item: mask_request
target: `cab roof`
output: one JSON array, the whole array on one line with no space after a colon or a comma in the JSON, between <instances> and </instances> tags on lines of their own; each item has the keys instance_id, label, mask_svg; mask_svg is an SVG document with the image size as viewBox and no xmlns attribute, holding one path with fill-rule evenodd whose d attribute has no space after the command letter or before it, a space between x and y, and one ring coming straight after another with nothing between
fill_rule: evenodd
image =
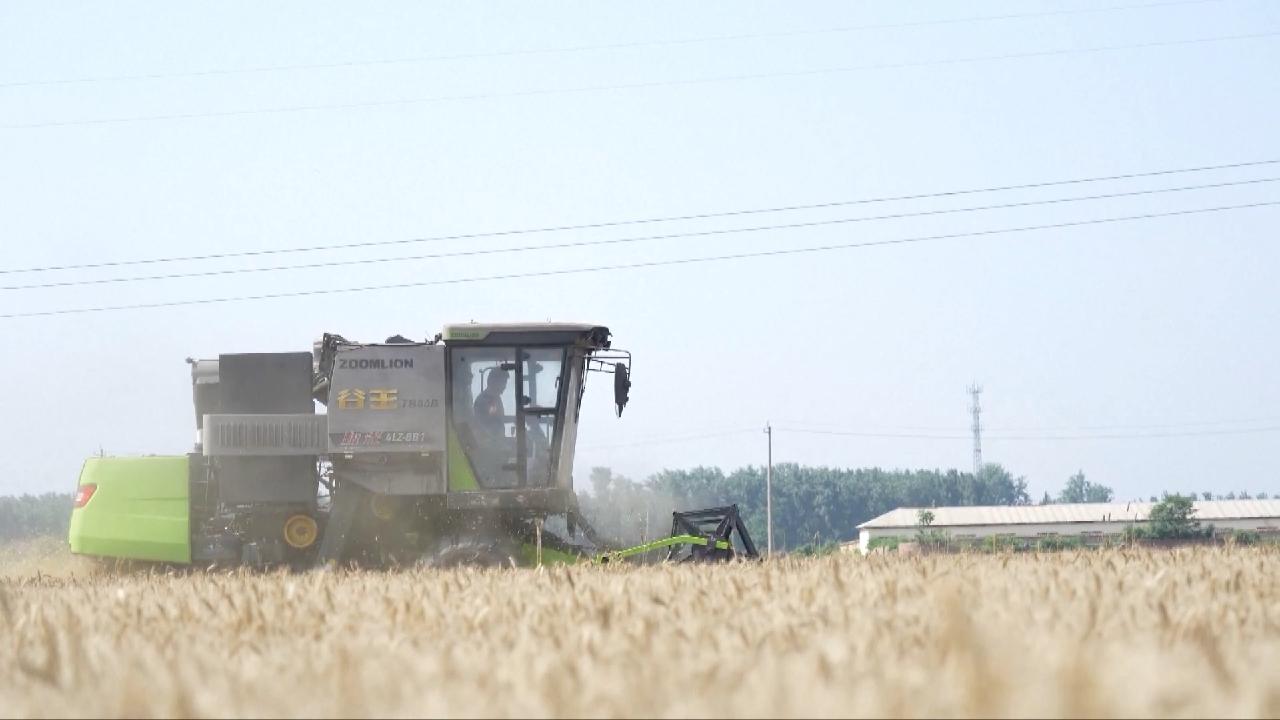
<instances>
[{"instance_id":1,"label":"cab roof","mask_svg":"<svg viewBox=\"0 0 1280 720\"><path fill-rule=\"evenodd\" d=\"M446 343L469 342L482 342L497 343L507 341L526 341L530 339L544 339L549 342L558 342L563 339L584 340L595 346L608 348L610 332L606 326L587 323L533 322L513 323L457 323L444 325L442 338Z\"/></svg>"}]
</instances>

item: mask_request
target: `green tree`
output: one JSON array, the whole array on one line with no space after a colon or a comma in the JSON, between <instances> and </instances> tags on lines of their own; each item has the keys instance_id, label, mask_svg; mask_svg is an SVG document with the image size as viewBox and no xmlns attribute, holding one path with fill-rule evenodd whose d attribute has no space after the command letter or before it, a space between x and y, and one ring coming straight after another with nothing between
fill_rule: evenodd
<instances>
[{"instance_id":1,"label":"green tree","mask_svg":"<svg viewBox=\"0 0 1280 720\"><path fill-rule=\"evenodd\" d=\"M1195 510L1192 497L1175 494L1167 495L1153 507L1149 514L1147 532L1150 537L1164 539L1181 539L1201 537L1212 532L1212 528L1202 529L1199 522L1194 516Z\"/></svg>"},{"instance_id":2,"label":"green tree","mask_svg":"<svg viewBox=\"0 0 1280 720\"><path fill-rule=\"evenodd\" d=\"M928 547L938 547L946 544L948 539L946 533L933 529L932 525L936 518L934 513L928 509L920 509L917 513L917 529L916 540L920 545Z\"/></svg>"},{"instance_id":3,"label":"green tree","mask_svg":"<svg viewBox=\"0 0 1280 720\"><path fill-rule=\"evenodd\" d=\"M1103 485L1093 483L1087 480L1083 471L1079 471L1068 479L1057 501L1063 503L1103 503L1110 502L1113 498L1114 494L1112 489Z\"/></svg>"}]
</instances>

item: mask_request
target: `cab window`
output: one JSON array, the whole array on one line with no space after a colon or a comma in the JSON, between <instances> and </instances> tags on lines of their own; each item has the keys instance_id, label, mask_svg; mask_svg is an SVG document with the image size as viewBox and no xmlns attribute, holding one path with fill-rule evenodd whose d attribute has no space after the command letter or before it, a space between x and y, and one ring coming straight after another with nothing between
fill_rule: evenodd
<instances>
[{"instance_id":1,"label":"cab window","mask_svg":"<svg viewBox=\"0 0 1280 720\"><path fill-rule=\"evenodd\" d=\"M452 422L480 487L488 489L504 489L520 487L547 487L553 484L561 409L561 389L564 360L564 348L509 348L480 347L454 349L452 359Z\"/></svg>"}]
</instances>

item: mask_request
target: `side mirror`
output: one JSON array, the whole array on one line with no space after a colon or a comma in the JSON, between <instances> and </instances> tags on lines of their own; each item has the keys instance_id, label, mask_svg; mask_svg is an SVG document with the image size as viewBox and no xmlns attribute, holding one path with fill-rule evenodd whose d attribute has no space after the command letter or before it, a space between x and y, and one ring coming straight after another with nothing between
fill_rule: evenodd
<instances>
[{"instance_id":1,"label":"side mirror","mask_svg":"<svg viewBox=\"0 0 1280 720\"><path fill-rule=\"evenodd\" d=\"M629 391L631 384L627 367L623 363L619 362L614 364L614 389L616 412L619 418L629 399Z\"/></svg>"}]
</instances>

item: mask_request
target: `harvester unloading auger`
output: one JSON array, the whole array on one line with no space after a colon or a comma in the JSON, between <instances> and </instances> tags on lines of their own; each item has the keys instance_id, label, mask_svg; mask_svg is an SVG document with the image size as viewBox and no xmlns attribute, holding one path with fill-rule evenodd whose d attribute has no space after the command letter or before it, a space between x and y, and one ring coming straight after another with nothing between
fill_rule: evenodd
<instances>
[{"instance_id":1,"label":"harvester unloading auger","mask_svg":"<svg viewBox=\"0 0 1280 720\"><path fill-rule=\"evenodd\" d=\"M609 550L579 513L571 477L581 401L589 372L612 374L618 416L629 401L631 353L612 349L608 328L589 324L470 324L448 325L433 341L416 342L397 336L382 343L356 343L328 333L308 352L221 354L217 359L190 360L197 443L185 456L91 457L82 468L68 535L72 552L85 555L169 563L304 567L334 562L379 566L420 563L433 565L574 562Z\"/></svg>"}]
</instances>

